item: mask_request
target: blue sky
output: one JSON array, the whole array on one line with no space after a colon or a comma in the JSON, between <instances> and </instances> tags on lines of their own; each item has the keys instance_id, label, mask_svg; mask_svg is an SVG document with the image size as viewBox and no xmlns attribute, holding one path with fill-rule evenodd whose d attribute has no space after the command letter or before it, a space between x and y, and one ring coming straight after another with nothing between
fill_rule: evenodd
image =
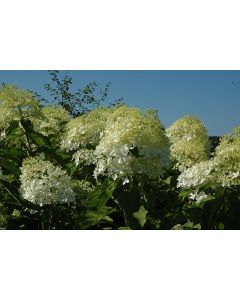
<instances>
[{"instance_id":1,"label":"blue sky","mask_svg":"<svg viewBox=\"0 0 240 300\"><path fill-rule=\"evenodd\" d=\"M240 125L240 71L68 71L69 75L73 77L73 89L77 89L82 87L91 81L96 81L102 86L111 81L109 96L109 101L122 97L129 106L133 106L141 108L153 108L158 109L159 116L163 124L167 127L176 120L185 115L192 114L198 116L203 122L207 128L210 135L222 135L229 132L235 127ZM43 84L49 81L49 76L47 71L0 71L0 82L2 82L14 84L21 88L30 89L47 96L46 92L43 88Z\"/></svg>"}]
</instances>

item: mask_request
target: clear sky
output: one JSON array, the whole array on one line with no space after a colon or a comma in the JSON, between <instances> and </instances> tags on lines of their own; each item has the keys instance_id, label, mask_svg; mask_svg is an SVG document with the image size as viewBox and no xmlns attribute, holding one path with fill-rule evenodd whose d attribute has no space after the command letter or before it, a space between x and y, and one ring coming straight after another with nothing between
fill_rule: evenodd
<instances>
[{"instance_id":1,"label":"clear sky","mask_svg":"<svg viewBox=\"0 0 240 300\"><path fill-rule=\"evenodd\" d=\"M73 89L77 89L82 87L91 81L96 81L102 86L111 81L108 100L110 101L123 97L125 103L131 106L142 108L153 108L158 109L159 116L163 124L167 127L176 120L185 115L192 114L198 116L203 122L209 131L209 135L221 135L231 132L232 128L240 125L240 71L68 71L69 75L73 77ZM43 84L49 81L49 76L47 71L0 71L0 82L10 83L16 85L21 88L33 90L45 96L48 96L43 88Z\"/></svg>"}]
</instances>

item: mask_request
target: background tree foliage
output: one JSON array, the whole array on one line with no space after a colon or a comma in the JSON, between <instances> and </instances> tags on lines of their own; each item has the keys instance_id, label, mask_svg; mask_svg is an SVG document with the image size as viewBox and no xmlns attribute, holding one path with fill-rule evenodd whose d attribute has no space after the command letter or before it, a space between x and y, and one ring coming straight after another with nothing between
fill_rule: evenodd
<instances>
[{"instance_id":1,"label":"background tree foliage","mask_svg":"<svg viewBox=\"0 0 240 300\"><path fill-rule=\"evenodd\" d=\"M51 99L46 99L39 94L34 91L34 95L44 104L59 105L68 111L69 111L72 116L75 116L83 114L105 103L108 97L109 89L111 82L107 83L105 87L100 88L97 82L93 81L88 84L82 88L80 88L76 91L72 91L73 78L66 72L63 76L60 71L56 70L49 71L50 81L49 83L44 84L44 87L49 94ZM123 103L123 98L119 98L108 105L113 106Z\"/></svg>"}]
</instances>

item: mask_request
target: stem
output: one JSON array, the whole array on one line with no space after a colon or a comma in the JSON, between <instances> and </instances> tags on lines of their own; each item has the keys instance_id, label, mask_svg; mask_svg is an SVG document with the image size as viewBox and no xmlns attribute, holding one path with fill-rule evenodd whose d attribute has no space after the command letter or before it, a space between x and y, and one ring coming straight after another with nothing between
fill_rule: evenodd
<instances>
[{"instance_id":1,"label":"stem","mask_svg":"<svg viewBox=\"0 0 240 300\"><path fill-rule=\"evenodd\" d=\"M41 210L40 212L41 220L42 228L40 229L45 230L46 228L44 221L44 210Z\"/></svg>"},{"instance_id":2,"label":"stem","mask_svg":"<svg viewBox=\"0 0 240 300\"><path fill-rule=\"evenodd\" d=\"M28 149L26 146L29 155L32 155L32 151L33 153L30 141L29 135L25 128L23 127L25 126L22 126L24 130L26 136L28 147ZM20 115L20 120L23 121L24 121L24 119L21 108L18 106L18 108Z\"/></svg>"}]
</instances>

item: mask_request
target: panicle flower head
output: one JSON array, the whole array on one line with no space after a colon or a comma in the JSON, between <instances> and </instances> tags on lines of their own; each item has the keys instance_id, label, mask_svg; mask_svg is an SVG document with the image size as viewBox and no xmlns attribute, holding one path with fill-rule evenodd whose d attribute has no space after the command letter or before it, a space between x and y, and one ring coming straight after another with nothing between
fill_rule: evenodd
<instances>
[{"instance_id":1,"label":"panicle flower head","mask_svg":"<svg viewBox=\"0 0 240 300\"><path fill-rule=\"evenodd\" d=\"M240 126L235 128L234 127L232 134L232 136L236 138L240 138Z\"/></svg>"},{"instance_id":2,"label":"panicle flower head","mask_svg":"<svg viewBox=\"0 0 240 300\"><path fill-rule=\"evenodd\" d=\"M187 116L178 120L171 125L166 131L166 133L169 138L171 142L171 154L172 158L177 162L175 167L181 171L183 171L188 168L199 162L206 160L209 156L209 141L207 131L205 127L197 117L193 116Z\"/></svg>"},{"instance_id":3,"label":"panicle flower head","mask_svg":"<svg viewBox=\"0 0 240 300\"><path fill-rule=\"evenodd\" d=\"M21 118L29 118L39 113L39 103L34 97L31 92L19 89L16 86L4 84L0 90L0 102L1 114L8 112L8 116L10 117L10 121L13 120L18 120Z\"/></svg>"},{"instance_id":4,"label":"panicle flower head","mask_svg":"<svg viewBox=\"0 0 240 300\"><path fill-rule=\"evenodd\" d=\"M117 177L126 178L135 174L146 174L148 177L153 178L160 176L163 172L170 162L169 157L169 141L162 129L162 125L154 112L150 111L143 113L138 109L125 106L121 106L114 111L108 118L105 130L99 144L94 152L96 159L96 167L94 173L95 177L102 175L106 175L116 179Z\"/></svg>"},{"instance_id":5,"label":"panicle flower head","mask_svg":"<svg viewBox=\"0 0 240 300\"><path fill-rule=\"evenodd\" d=\"M51 134L60 134L63 129L63 125L70 121L71 117L68 111L61 107L49 106L45 106L45 107L41 109L41 116L33 118L34 129L39 132L47 136Z\"/></svg>"},{"instance_id":6,"label":"panicle flower head","mask_svg":"<svg viewBox=\"0 0 240 300\"><path fill-rule=\"evenodd\" d=\"M220 143L217 147L215 151L215 155L212 159L196 164L190 168L186 169L178 178L178 187L196 187L202 184L210 183L214 185L226 187L235 186L240 186L240 137L236 133L235 129L231 135L226 135L222 138Z\"/></svg>"},{"instance_id":7,"label":"panicle flower head","mask_svg":"<svg viewBox=\"0 0 240 300\"><path fill-rule=\"evenodd\" d=\"M66 129L61 141L61 148L67 150L76 150L83 147L90 146L94 148L99 142L103 132L105 128L107 119L114 109L112 108L97 108L89 113L85 115L80 116L73 119L66 125Z\"/></svg>"},{"instance_id":8,"label":"panicle flower head","mask_svg":"<svg viewBox=\"0 0 240 300\"><path fill-rule=\"evenodd\" d=\"M214 159L217 166L217 178L219 183L223 186L233 186L240 185L240 136L236 134L237 130L235 129L231 135L227 135L222 138L220 143L216 149L215 153L215 157Z\"/></svg>"},{"instance_id":9,"label":"panicle flower head","mask_svg":"<svg viewBox=\"0 0 240 300\"><path fill-rule=\"evenodd\" d=\"M175 168L182 172L183 171L199 162L200 162L204 161L208 159L208 154L205 147L204 148L202 143L196 140L197 141L186 142L185 140L181 140L173 144L172 144L170 148L171 150L171 154L172 158L176 161Z\"/></svg>"},{"instance_id":10,"label":"panicle flower head","mask_svg":"<svg viewBox=\"0 0 240 300\"><path fill-rule=\"evenodd\" d=\"M22 118L27 119L37 115L39 111L39 105L38 101L34 99L33 95L30 92L19 89L14 86L4 84L0 90L0 139L3 139L5 136L5 129L7 129L12 121L18 121Z\"/></svg>"},{"instance_id":11,"label":"panicle flower head","mask_svg":"<svg viewBox=\"0 0 240 300\"><path fill-rule=\"evenodd\" d=\"M75 195L71 187L71 178L67 175L65 171L58 167L54 165L49 161L45 161L37 157L27 157L23 162L21 169L20 181L21 181L20 193L24 199L28 200L41 206L48 204L63 203L69 203L75 201Z\"/></svg>"},{"instance_id":12,"label":"panicle flower head","mask_svg":"<svg viewBox=\"0 0 240 300\"><path fill-rule=\"evenodd\" d=\"M189 116L182 117L182 118L174 122L166 131L166 132L172 143L174 143L180 140L184 140L188 141L193 140L197 140L205 142L207 134L207 130L206 129L198 117L189 115Z\"/></svg>"},{"instance_id":13,"label":"panicle flower head","mask_svg":"<svg viewBox=\"0 0 240 300\"><path fill-rule=\"evenodd\" d=\"M8 128L11 122L11 121L19 119L18 118L18 113L16 111L9 108L3 107L0 106L0 131L4 136L4 130Z\"/></svg>"},{"instance_id":14,"label":"panicle flower head","mask_svg":"<svg viewBox=\"0 0 240 300\"><path fill-rule=\"evenodd\" d=\"M214 174L215 168L215 164L213 160L208 160L196 164L189 168L185 170L179 175L177 187L181 187L188 188L195 187L199 186L203 184L209 184L214 183L216 179Z\"/></svg>"}]
</instances>

